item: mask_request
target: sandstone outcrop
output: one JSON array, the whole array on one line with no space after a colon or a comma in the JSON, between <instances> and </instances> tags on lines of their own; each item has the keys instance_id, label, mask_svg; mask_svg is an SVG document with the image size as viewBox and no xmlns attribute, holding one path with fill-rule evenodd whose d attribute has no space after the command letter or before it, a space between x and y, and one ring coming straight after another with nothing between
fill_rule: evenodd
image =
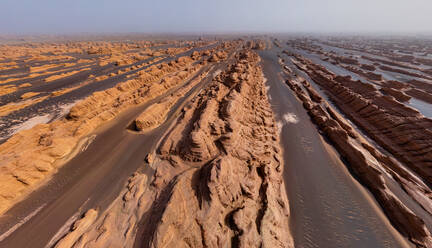
<instances>
[{"instance_id":1,"label":"sandstone outcrop","mask_svg":"<svg viewBox=\"0 0 432 248\"><path fill-rule=\"evenodd\" d=\"M211 62L217 62L219 61L227 58L227 56L226 52L222 51L216 51L218 52L214 52L210 57L208 61Z\"/></svg>"},{"instance_id":2,"label":"sandstone outcrop","mask_svg":"<svg viewBox=\"0 0 432 248\"><path fill-rule=\"evenodd\" d=\"M134 128L138 131L148 131L157 127L163 123L166 119L171 109L179 100L181 98L194 87L208 74L204 73L198 76L185 86L180 88L176 92L165 98L159 102L151 105L142 113L135 119L134 124ZM175 80L183 80L179 78Z\"/></svg>"},{"instance_id":3,"label":"sandstone outcrop","mask_svg":"<svg viewBox=\"0 0 432 248\"><path fill-rule=\"evenodd\" d=\"M237 57L238 62L222 73L186 107L181 117L164 139L157 152L161 160L157 166L153 185L161 192L156 201L149 220L143 226L144 244L153 247L167 247L190 246L196 247L217 246L222 247L234 245L244 247L292 247L292 242L288 229L288 206L282 180L282 168L277 128L267 99L261 70L258 65L259 57L252 52L243 52Z\"/></svg>"},{"instance_id":4,"label":"sandstone outcrop","mask_svg":"<svg viewBox=\"0 0 432 248\"><path fill-rule=\"evenodd\" d=\"M330 140L337 150L347 161L348 165L362 183L370 190L384 210L389 219L400 232L419 247L428 247L432 245L432 237L424 221L405 205L390 189L384 177L384 173L390 173L412 197L430 211L431 199L426 199L431 192L426 185L406 171L394 160L383 154L363 139L349 123L343 122L336 112L325 102L319 104L312 100L312 96L307 89L311 87L310 84L302 83L303 87L298 83L305 80L301 78L290 78L286 82L294 92L319 128Z\"/></svg>"},{"instance_id":5,"label":"sandstone outcrop","mask_svg":"<svg viewBox=\"0 0 432 248\"><path fill-rule=\"evenodd\" d=\"M149 185L149 178L144 174L136 173L129 178L125 188L109 207L106 211L98 214L95 209L88 210L83 217L75 222L70 230L59 240L54 240L56 248L83 247L103 248L108 247L133 247L138 230L139 230L140 220L146 211L151 207L151 203L155 196L155 192Z\"/></svg>"},{"instance_id":6,"label":"sandstone outcrop","mask_svg":"<svg viewBox=\"0 0 432 248\"><path fill-rule=\"evenodd\" d=\"M369 136L420 175L427 182L432 182L432 159L432 134L430 130L432 127L432 121L424 117L417 111L399 102L392 97L384 96L373 86L352 80L348 77L344 77L338 76L321 66L312 63L312 62L298 56L295 64L302 64L298 67L303 70L317 83L325 89L341 109L359 126L367 132Z\"/></svg>"},{"instance_id":7,"label":"sandstone outcrop","mask_svg":"<svg viewBox=\"0 0 432 248\"><path fill-rule=\"evenodd\" d=\"M413 88L406 91L407 94L411 96L421 100L432 104L432 94L428 92L426 92L422 90Z\"/></svg>"},{"instance_id":8,"label":"sandstone outcrop","mask_svg":"<svg viewBox=\"0 0 432 248\"><path fill-rule=\"evenodd\" d=\"M406 94L402 91L393 89L393 88L386 87L382 87L380 90L383 94L390 95L394 97L399 101L401 102L405 102L410 100L411 98L412 97Z\"/></svg>"},{"instance_id":9,"label":"sandstone outcrop","mask_svg":"<svg viewBox=\"0 0 432 248\"><path fill-rule=\"evenodd\" d=\"M129 108L148 101L164 94L168 91L180 86L187 79L198 73L203 66L187 56L168 63L153 66L144 71L141 71L137 78L120 83L112 88L94 93L74 106L66 117L47 124L40 124L28 130L19 132L4 143L0 145L0 158L2 169L0 176L2 187L0 191L0 213L2 213L24 196L42 184L79 149L79 145L96 128L117 116L121 112ZM39 142L42 136L47 141Z\"/></svg>"},{"instance_id":10,"label":"sandstone outcrop","mask_svg":"<svg viewBox=\"0 0 432 248\"><path fill-rule=\"evenodd\" d=\"M110 207L88 226L83 227L87 232L72 231L66 234L58 243L67 242L75 246L92 247L132 247L137 244L148 247L294 247L289 228L289 207L282 176L283 165L277 126L269 104L258 55L248 50L240 52L236 57L236 62L219 74L184 107L181 114L161 140L156 152L148 155L145 165L155 169L152 179L141 173L135 173L130 179L126 188ZM87 213L83 219L78 221L76 231L86 219Z\"/></svg>"},{"instance_id":11,"label":"sandstone outcrop","mask_svg":"<svg viewBox=\"0 0 432 248\"><path fill-rule=\"evenodd\" d=\"M427 76L419 73L411 72L410 71L401 69L388 66L384 65L379 66L380 69L386 71L395 72L401 74L423 79L432 80L432 77Z\"/></svg>"}]
</instances>

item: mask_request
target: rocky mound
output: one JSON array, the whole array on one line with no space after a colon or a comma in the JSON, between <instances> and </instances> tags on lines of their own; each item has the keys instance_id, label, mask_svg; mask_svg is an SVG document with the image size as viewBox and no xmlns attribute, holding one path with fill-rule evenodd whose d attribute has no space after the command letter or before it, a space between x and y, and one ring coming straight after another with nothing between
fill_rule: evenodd
<instances>
[{"instance_id":1,"label":"rocky mound","mask_svg":"<svg viewBox=\"0 0 432 248\"><path fill-rule=\"evenodd\" d=\"M155 203L150 219L143 228L144 242L151 247L170 246L187 246L200 247L205 246L282 247L293 246L288 229L288 204L283 186L281 157L278 139L278 131L266 95L261 69L258 65L259 58L255 53L243 52L238 57L238 62L223 73L185 109L184 113L160 145L158 153L161 160L156 170L154 184L161 192Z\"/></svg>"},{"instance_id":2,"label":"rocky mound","mask_svg":"<svg viewBox=\"0 0 432 248\"><path fill-rule=\"evenodd\" d=\"M428 92L418 89L413 88L408 90L407 89L407 94L411 96L421 100L432 104L432 94L431 94Z\"/></svg>"},{"instance_id":3,"label":"rocky mound","mask_svg":"<svg viewBox=\"0 0 432 248\"><path fill-rule=\"evenodd\" d=\"M352 66L340 66L363 77L369 80L374 81L379 81L383 80L382 75L380 74L375 73L368 71L366 72L362 70Z\"/></svg>"},{"instance_id":4,"label":"rocky mound","mask_svg":"<svg viewBox=\"0 0 432 248\"><path fill-rule=\"evenodd\" d=\"M411 98L412 97L406 94L402 91L396 90L392 88L388 87L383 87L379 90L384 94L389 95L395 97L398 101L403 102L409 101Z\"/></svg>"},{"instance_id":5,"label":"rocky mound","mask_svg":"<svg viewBox=\"0 0 432 248\"><path fill-rule=\"evenodd\" d=\"M203 73L185 86L180 88L174 93L157 103L153 104L149 107L135 119L134 124L134 128L138 131L148 131L157 127L163 123L166 119L172 107L177 103L180 98L184 97L186 93L190 91L196 85L201 82L202 78L206 76L208 73Z\"/></svg>"},{"instance_id":6,"label":"rocky mound","mask_svg":"<svg viewBox=\"0 0 432 248\"><path fill-rule=\"evenodd\" d=\"M432 77L427 76L422 74L416 73L401 69L388 66L384 65L379 66L380 69L386 71L394 72L405 75L411 76L417 78L421 78L429 80L432 80Z\"/></svg>"}]
</instances>

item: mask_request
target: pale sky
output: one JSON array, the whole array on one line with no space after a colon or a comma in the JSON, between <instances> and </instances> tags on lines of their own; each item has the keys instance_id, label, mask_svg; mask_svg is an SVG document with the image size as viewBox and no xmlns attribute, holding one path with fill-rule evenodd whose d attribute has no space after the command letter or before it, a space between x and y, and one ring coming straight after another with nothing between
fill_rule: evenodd
<instances>
[{"instance_id":1,"label":"pale sky","mask_svg":"<svg viewBox=\"0 0 432 248\"><path fill-rule=\"evenodd\" d=\"M432 33L432 0L274 0L140 0L0 0L0 33L24 34L29 33L69 33L92 32L102 33L111 32L177 32L207 33L224 32L348 32L352 33L361 32L393 32L421 34Z\"/></svg>"}]
</instances>

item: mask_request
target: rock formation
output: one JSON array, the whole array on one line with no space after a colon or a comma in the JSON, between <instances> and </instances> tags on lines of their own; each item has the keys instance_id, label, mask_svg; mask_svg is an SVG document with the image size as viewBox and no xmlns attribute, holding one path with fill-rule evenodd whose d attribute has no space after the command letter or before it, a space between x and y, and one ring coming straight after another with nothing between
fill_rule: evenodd
<instances>
[{"instance_id":1,"label":"rock formation","mask_svg":"<svg viewBox=\"0 0 432 248\"><path fill-rule=\"evenodd\" d=\"M304 83L304 79L296 77L285 81L294 92L318 127L330 140L337 150L347 161L348 165L359 179L373 194L389 219L399 231L419 247L428 247L432 245L432 237L424 221L409 208L392 192L384 175L389 173L411 197L426 209L431 210L432 199L430 197L432 191L418 178L412 175L393 159L383 154L361 137L353 127L347 122L342 122L332 107L325 102L321 103L314 101L316 92L311 94L310 83ZM418 113L409 109L404 110L403 105L397 104L393 98L380 97L375 88L353 80L348 77L337 76L328 71L323 67L316 65L300 56L296 56L294 63L327 91L342 110L370 133L373 138L382 138L393 133L388 130L399 124L391 122L405 118L419 121L420 117ZM419 126L415 130L415 122L406 122L409 129L411 135L415 132L426 131ZM423 173L419 175L428 179L430 174ZM427 172L429 168L421 167L422 172ZM404 133L404 129L398 129L398 133ZM396 146L400 143L395 142L390 145ZM380 114L387 118L380 119ZM387 138L390 142L396 140Z\"/></svg>"},{"instance_id":2,"label":"rock formation","mask_svg":"<svg viewBox=\"0 0 432 248\"><path fill-rule=\"evenodd\" d=\"M283 167L278 128L270 107L258 55L249 50L245 50L236 55L236 62L218 75L195 97L184 108L181 114L163 138L154 155L147 155L147 165L155 169L154 176L150 180L143 174L137 173L130 179L127 187L107 211L101 214L90 226L81 224L86 222L88 213L58 244L67 242L73 246L107 247L119 245L132 248L131 237L137 236L135 245L146 247L294 247L289 228L289 207L282 176Z\"/></svg>"},{"instance_id":3,"label":"rock formation","mask_svg":"<svg viewBox=\"0 0 432 248\"><path fill-rule=\"evenodd\" d=\"M0 177L2 184L0 191L0 213L2 213L28 193L38 187L62 165L73 156L81 143L85 142L86 137L99 126L111 120L123 111L131 107L144 103L164 94L173 89L182 85L185 81L198 73L205 66L197 62L199 58L193 59L187 55L171 62L153 66L140 72L137 78L125 81L106 90L94 93L74 106L65 118L57 120L48 124L42 124L16 134L0 146L0 159L2 166ZM50 141L38 143L42 136Z\"/></svg>"}]
</instances>

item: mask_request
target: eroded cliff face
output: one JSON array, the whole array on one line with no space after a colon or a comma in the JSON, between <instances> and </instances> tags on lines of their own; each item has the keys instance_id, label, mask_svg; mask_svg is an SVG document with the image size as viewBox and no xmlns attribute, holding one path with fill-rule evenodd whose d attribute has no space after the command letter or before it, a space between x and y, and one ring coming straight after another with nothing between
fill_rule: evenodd
<instances>
[{"instance_id":1,"label":"eroded cliff face","mask_svg":"<svg viewBox=\"0 0 432 248\"><path fill-rule=\"evenodd\" d=\"M237 58L238 62L220 75L185 109L182 116L160 145L158 152L159 160L153 185L161 190L149 221L145 224L143 236L147 238L145 245L153 247L175 247L179 246L206 247L225 247L229 246L250 247L288 247L292 245L288 227L288 205L282 179L281 150L279 146L278 130L269 105L257 54L250 52L241 52Z\"/></svg>"},{"instance_id":2,"label":"eroded cliff face","mask_svg":"<svg viewBox=\"0 0 432 248\"><path fill-rule=\"evenodd\" d=\"M83 225L86 231L76 236L73 231L57 243L66 242L71 246L81 247L90 244L94 247L105 247L110 244L118 244L120 239L127 246L131 245L130 239L114 233L132 233L141 247L294 247L289 228L289 206L282 177L283 166L281 150L279 142L279 131L269 104L262 71L259 65L260 57L249 49L236 54L235 63L219 74L195 97L184 108L180 116L163 138L155 152L147 156L147 165L155 169L153 176L147 180L147 176L138 173L129 182L133 182L105 213L101 213L95 221L89 217L91 225ZM112 220L124 220L132 217L133 221L126 225L108 225L101 230L116 230L112 235L104 235L105 239L98 240L102 221L109 215ZM135 206L131 209L123 210L124 206ZM71 234L75 242L71 242Z\"/></svg>"}]
</instances>

